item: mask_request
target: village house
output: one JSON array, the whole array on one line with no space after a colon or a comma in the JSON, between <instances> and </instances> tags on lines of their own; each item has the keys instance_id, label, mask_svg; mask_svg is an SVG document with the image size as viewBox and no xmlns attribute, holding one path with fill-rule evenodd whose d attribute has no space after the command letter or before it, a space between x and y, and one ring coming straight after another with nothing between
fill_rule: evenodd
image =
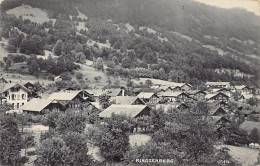
<instances>
[{"instance_id":1,"label":"village house","mask_svg":"<svg viewBox=\"0 0 260 166\"><path fill-rule=\"evenodd\" d=\"M209 114L212 116L222 116L227 114L227 112L221 107L215 107L209 110Z\"/></svg>"},{"instance_id":2,"label":"village house","mask_svg":"<svg viewBox=\"0 0 260 166\"><path fill-rule=\"evenodd\" d=\"M216 89L225 88L230 88L231 84L230 86L230 82L206 82L205 85L207 88L218 88Z\"/></svg>"},{"instance_id":3,"label":"village house","mask_svg":"<svg viewBox=\"0 0 260 166\"><path fill-rule=\"evenodd\" d=\"M244 109L239 111L240 115L243 115L245 119L245 120L249 120L249 116L252 115L256 115L256 117L259 116L259 111L247 109Z\"/></svg>"},{"instance_id":4,"label":"village house","mask_svg":"<svg viewBox=\"0 0 260 166\"><path fill-rule=\"evenodd\" d=\"M217 130L221 128L229 125L230 123L230 121L226 118L222 116L209 116L208 119L208 121L212 123L215 127L216 131Z\"/></svg>"},{"instance_id":5,"label":"village house","mask_svg":"<svg viewBox=\"0 0 260 166\"><path fill-rule=\"evenodd\" d=\"M205 100L205 97L207 93L205 91L199 90L190 90L185 92L191 97L199 101L201 101Z\"/></svg>"},{"instance_id":6,"label":"village house","mask_svg":"<svg viewBox=\"0 0 260 166\"><path fill-rule=\"evenodd\" d=\"M235 90L240 93L243 94L241 93L246 94L252 94L253 93L252 88L251 90L248 86L244 85L240 85L238 86L234 86Z\"/></svg>"},{"instance_id":7,"label":"village house","mask_svg":"<svg viewBox=\"0 0 260 166\"><path fill-rule=\"evenodd\" d=\"M105 94L106 94L111 97L122 96L126 96L126 89L123 87L119 88L114 88L106 89L104 90Z\"/></svg>"},{"instance_id":8,"label":"village house","mask_svg":"<svg viewBox=\"0 0 260 166\"><path fill-rule=\"evenodd\" d=\"M230 106L227 102L223 101L215 100L217 101L210 101L208 102L210 106L215 107L221 107L225 109L226 111L230 111L231 107Z\"/></svg>"},{"instance_id":9,"label":"village house","mask_svg":"<svg viewBox=\"0 0 260 166\"><path fill-rule=\"evenodd\" d=\"M240 102L247 103L249 99L250 99L254 97L253 94L241 94L241 95L238 100Z\"/></svg>"},{"instance_id":10,"label":"village house","mask_svg":"<svg viewBox=\"0 0 260 166\"><path fill-rule=\"evenodd\" d=\"M166 102L186 102L188 99L189 97L190 99L189 95L185 94L187 93L181 92L165 92L158 94L158 95L162 97L162 99Z\"/></svg>"},{"instance_id":11,"label":"village house","mask_svg":"<svg viewBox=\"0 0 260 166\"><path fill-rule=\"evenodd\" d=\"M113 104L100 113L99 116L102 120L104 118L108 118L112 117L112 114L121 115L129 117L134 118L145 116L149 116L150 114L151 109L148 106L144 105L115 105Z\"/></svg>"},{"instance_id":12,"label":"village house","mask_svg":"<svg viewBox=\"0 0 260 166\"><path fill-rule=\"evenodd\" d=\"M117 96L113 98L111 98L111 102L112 102L118 105L145 105L145 102L138 97L136 96Z\"/></svg>"},{"instance_id":13,"label":"village house","mask_svg":"<svg viewBox=\"0 0 260 166\"><path fill-rule=\"evenodd\" d=\"M61 111L63 110L63 106L57 101L52 99L44 99L34 98L27 103L18 109L21 110L25 113L25 112L28 113L37 114L41 114L41 115L53 110L57 111Z\"/></svg>"},{"instance_id":14,"label":"village house","mask_svg":"<svg viewBox=\"0 0 260 166\"><path fill-rule=\"evenodd\" d=\"M86 91L82 91L78 90L76 91L62 91L54 93L49 96L49 99L53 99L57 101L63 105L64 107L69 108L79 108L82 103L87 102L94 102L94 100L92 96L88 93Z\"/></svg>"},{"instance_id":15,"label":"village house","mask_svg":"<svg viewBox=\"0 0 260 166\"><path fill-rule=\"evenodd\" d=\"M6 102L12 105L13 109L17 109L21 106L28 102L28 95L30 92L31 91L22 85L17 83L5 83L0 92L1 92L1 94L3 102Z\"/></svg>"},{"instance_id":16,"label":"village house","mask_svg":"<svg viewBox=\"0 0 260 166\"><path fill-rule=\"evenodd\" d=\"M209 101L210 100L214 100L225 101L225 102L229 101L229 98L231 98L227 95L221 92L217 92L219 93L210 93L205 96L205 99Z\"/></svg>"},{"instance_id":17,"label":"village house","mask_svg":"<svg viewBox=\"0 0 260 166\"><path fill-rule=\"evenodd\" d=\"M189 108L190 107L186 104L181 102L173 102L175 103L163 104L159 104L155 105L155 109L158 110L162 109L165 113L168 113L168 111L172 111L176 109L181 110L185 110Z\"/></svg>"},{"instance_id":18,"label":"village house","mask_svg":"<svg viewBox=\"0 0 260 166\"><path fill-rule=\"evenodd\" d=\"M159 102L159 98L155 93L149 92L142 92L138 94L137 97L144 101L146 104L152 104L150 105L157 104Z\"/></svg>"}]
</instances>

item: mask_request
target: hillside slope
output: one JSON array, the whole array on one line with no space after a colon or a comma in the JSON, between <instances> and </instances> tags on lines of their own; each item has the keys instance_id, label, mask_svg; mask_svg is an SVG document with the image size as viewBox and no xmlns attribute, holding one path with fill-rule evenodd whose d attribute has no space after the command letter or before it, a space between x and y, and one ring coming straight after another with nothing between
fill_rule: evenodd
<instances>
[{"instance_id":1,"label":"hillside slope","mask_svg":"<svg viewBox=\"0 0 260 166\"><path fill-rule=\"evenodd\" d=\"M204 81L227 81L257 85L259 74L259 34L257 30L260 26L260 18L248 12L238 9L227 10L211 7L191 0L179 1L163 0L159 2L152 0L143 1L139 0L130 1L120 0L95 1L91 0L84 1L78 0L73 2L65 1L59 6L60 0L46 1L49 6L40 1L26 0L12 0L1 3L3 26L2 38L8 39L8 51L30 55L36 54L38 59L33 59L40 66L38 70L57 75L76 69L70 62L84 64L86 60L94 61L94 66L99 70L104 69L107 74L112 77L121 76L127 78L136 78L143 77L199 84ZM48 17L44 17L46 21L39 22L35 21L37 14L29 15L38 8L47 13ZM46 52L54 58L49 60L47 56L42 57L47 66L56 63L57 69L41 66L43 62L39 58ZM28 13L17 14L16 10L28 5ZM216 72L221 70L225 72Z\"/></svg>"}]
</instances>

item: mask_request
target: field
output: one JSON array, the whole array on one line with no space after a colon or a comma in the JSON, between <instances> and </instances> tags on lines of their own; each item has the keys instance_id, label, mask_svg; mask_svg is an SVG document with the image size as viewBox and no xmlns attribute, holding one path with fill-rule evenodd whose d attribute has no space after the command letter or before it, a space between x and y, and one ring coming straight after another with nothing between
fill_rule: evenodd
<instances>
[{"instance_id":1,"label":"field","mask_svg":"<svg viewBox=\"0 0 260 166\"><path fill-rule=\"evenodd\" d=\"M49 18L46 12L38 8L34 8L28 5L22 5L24 6L20 6L9 10L5 13L15 15L18 19L20 15L21 17L22 15L23 19L28 19L32 21L33 22L40 23L47 22L51 20L54 22L56 21L53 19L49 19Z\"/></svg>"},{"instance_id":2,"label":"field","mask_svg":"<svg viewBox=\"0 0 260 166\"><path fill-rule=\"evenodd\" d=\"M38 81L43 85L47 85L48 84L53 83L53 81L46 80L37 78L31 75L26 75L14 73L8 73L1 71L0 72L2 74L2 78L3 77L8 81L14 82L25 83L29 82L34 83Z\"/></svg>"},{"instance_id":3,"label":"field","mask_svg":"<svg viewBox=\"0 0 260 166\"><path fill-rule=\"evenodd\" d=\"M241 166L250 166L255 165L253 164L257 162L257 157L259 152L260 152L259 150L245 147L238 147L229 145L228 148L230 149L229 154L236 160L240 163L243 165Z\"/></svg>"}]
</instances>

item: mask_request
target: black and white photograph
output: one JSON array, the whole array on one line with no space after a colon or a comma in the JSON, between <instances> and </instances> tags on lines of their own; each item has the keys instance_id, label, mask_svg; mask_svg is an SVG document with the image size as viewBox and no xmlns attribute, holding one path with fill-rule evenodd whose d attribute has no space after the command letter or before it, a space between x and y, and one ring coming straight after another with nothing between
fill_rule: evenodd
<instances>
[{"instance_id":1,"label":"black and white photograph","mask_svg":"<svg viewBox=\"0 0 260 166\"><path fill-rule=\"evenodd\" d=\"M260 0L255 0L0 0L0 166L260 166Z\"/></svg>"}]
</instances>

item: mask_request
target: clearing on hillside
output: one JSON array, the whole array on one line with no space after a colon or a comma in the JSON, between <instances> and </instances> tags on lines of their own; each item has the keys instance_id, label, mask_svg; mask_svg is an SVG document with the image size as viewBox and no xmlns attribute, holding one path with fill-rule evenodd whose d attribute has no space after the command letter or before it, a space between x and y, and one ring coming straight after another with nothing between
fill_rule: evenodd
<instances>
[{"instance_id":1,"label":"clearing on hillside","mask_svg":"<svg viewBox=\"0 0 260 166\"><path fill-rule=\"evenodd\" d=\"M32 21L32 22L39 23L47 22L51 20L53 21L53 23L57 20L53 19L49 19L49 18L46 12L38 8L34 8L28 5L24 5L20 6L9 10L5 13L15 15L18 19L20 15L21 17L22 15L23 19L28 19Z\"/></svg>"}]
</instances>

